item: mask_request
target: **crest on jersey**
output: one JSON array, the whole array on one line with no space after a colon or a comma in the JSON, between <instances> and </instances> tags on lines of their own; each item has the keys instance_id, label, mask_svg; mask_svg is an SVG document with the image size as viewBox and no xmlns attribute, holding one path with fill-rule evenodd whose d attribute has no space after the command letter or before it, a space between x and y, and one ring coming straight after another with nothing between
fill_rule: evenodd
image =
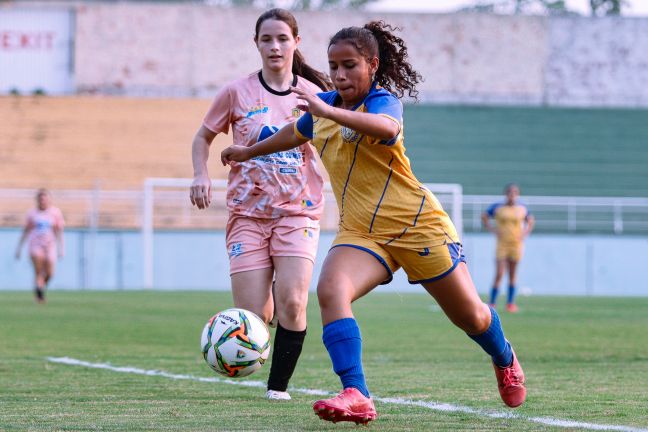
<instances>
[{"instance_id":1,"label":"crest on jersey","mask_svg":"<svg viewBox=\"0 0 648 432\"><path fill-rule=\"evenodd\" d=\"M295 118L299 118L301 115L301 110L297 108L293 108L292 111L292 116Z\"/></svg>"},{"instance_id":2,"label":"crest on jersey","mask_svg":"<svg viewBox=\"0 0 648 432\"><path fill-rule=\"evenodd\" d=\"M361 136L359 133L352 129L343 126L341 129L341 134L344 141L354 143L358 142L360 140Z\"/></svg>"}]
</instances>

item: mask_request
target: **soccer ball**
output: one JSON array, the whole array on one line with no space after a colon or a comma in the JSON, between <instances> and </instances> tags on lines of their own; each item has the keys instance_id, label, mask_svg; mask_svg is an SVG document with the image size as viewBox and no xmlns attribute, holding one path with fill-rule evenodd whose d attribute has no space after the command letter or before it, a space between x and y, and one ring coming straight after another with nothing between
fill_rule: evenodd
<instances>
[{"instance_id":1,"label":"soccer ball","mask_svg":"<svg viewBox=\"0 0 648 432\"><path fill-rule=\"evenodd\" d=\"M262 367L269 355L270 349L270 337L268 329L264 322L255 314L244 309L232 308L223 311L213 316L204 327L201 337L201 347L204 359L211 368L218 373L230 377L242 377L250 375Z\"/></svg>"}]
</instances>

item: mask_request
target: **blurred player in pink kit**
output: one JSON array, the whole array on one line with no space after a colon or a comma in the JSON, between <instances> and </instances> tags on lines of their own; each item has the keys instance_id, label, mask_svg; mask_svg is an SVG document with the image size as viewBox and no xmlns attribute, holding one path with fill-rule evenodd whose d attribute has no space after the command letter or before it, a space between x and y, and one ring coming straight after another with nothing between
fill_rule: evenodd
<instances>
[{"instance_id":1,"label":"blurred player in pink kit","mask_svg":"<svg viewBox=\"0 0 648 432\"><path fill-rule=\"evenodd\" d=\"M307 143L300 147L259 157L245 162L232 164L228 179L227 202L229 217L226 229L226 244L230 260L230 273L234 306L252 311L268 324L275 317L278 321L266 396L271 400L290 400L287 387L301 352L306 332L306 310L309 288L319 237L319 221L323 208L323 180L318 170L316 150ZM270 9L257 19L253 40L260 55L262 69L227 84L216 95L192 143L194 178L190 191L190 201L200 209L208 208L211 198L211 184L207 167L210 145L218 133L228 133L231 126L234 144L249 146L272 135L282 127L295 121L302 113L297 107L297 95L289 90L295 86L311 93L329 89L329 78L306 64L297 48L300 38L296 20L290 12L282 9Z\"/></svg>"},{"instance_id":2,"label":"blurred player in pink kit","mask_svg":"<svg viewBox=\"0 0 648 432\"><path fill-rule=\"evenodd\" d=\"M37 207L29 211L24 229L16 250L16 259L20 258L21 250L24 242L28 238L29 253L32 261L35 275L35 300L40 303L45 303L45 292L47 285L54 273L57 257L62 258L64 254L64 243L63 236L64 220L61 212L58 208L51 205L51 197L48 191L40 188L36 195Z\"/></svg>"}]
</instances>

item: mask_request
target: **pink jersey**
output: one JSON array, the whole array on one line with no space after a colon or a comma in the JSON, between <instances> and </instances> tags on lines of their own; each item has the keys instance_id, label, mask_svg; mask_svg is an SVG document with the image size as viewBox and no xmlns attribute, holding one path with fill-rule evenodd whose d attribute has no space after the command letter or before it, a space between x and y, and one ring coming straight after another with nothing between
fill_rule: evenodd
<instances>
[{"instance_id":1,"label":"pink jersey","mask_svg":"<svg viewBox=\"0 0 648 432\"><path fill-rule=\"evenodd\" d=\"M55 237L54 230L61 230L64 226L64 220L61 211L56 207L51 206L44 210L40 210L36 208L28 212L27 217L27 223L31 228L29 240L30 245L37 244L43 245L53 243L55 242Z\"/></svg>"},{"instance_id":2,"label":"pink jersey","mask_svg":"<svg viewBox=\"0 0 648 432\"><path fill-rule=\"evenodd\" d=\"M319 220L323 209L323 180L318 170L316 152L309 142L297 148L251 159L242 163L232 163L228 179L227 206L231 213L258 218L272 218L300 215ZM297 96L289 91L277 92L264 82L260 71L239 80L229 83L218 92L203 122L204 126L215 133L228 133L231 124L233 132L233 144L249 146L272 135L285 125L295 121L302 113L297 107ZM319 87L297 75L291 85L313 92L320 92Z\"/></svg>"}]
</instances>

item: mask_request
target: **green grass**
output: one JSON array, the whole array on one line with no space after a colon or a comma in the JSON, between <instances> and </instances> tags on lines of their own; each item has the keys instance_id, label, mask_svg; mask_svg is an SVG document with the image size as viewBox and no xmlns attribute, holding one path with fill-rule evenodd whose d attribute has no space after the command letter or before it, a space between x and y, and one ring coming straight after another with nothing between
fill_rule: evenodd
<instances>
[{"instance_id":1,"label":"green grass","mask_svg":"<svg viewBox=\"0 0 648 432\"><path fill-rule=\"evenodd\" d=\"M81 360L206 377L216 376L204 363L198 348L201 328L213 313L231 306L230 293L184 292L51 292L48 305L35 305L27 292L0 292L0 431L51 430L197 430L257 431L262 430L356 430L355 424L333 424L317 419L309 407L316 397L294 392L291 403L270 403L263 398L264 389L138 375L50 363L44 358L67 356ZM507 335L514 344L527 374L529 396L525 405L514 412L524 417L543 417L648 428L648 298L582 298L534 297L520 299L521 314L500 313ZM399 397L460 405L493 412L507 412L499 398L488 358L473 342L451 325L429 296L373 293L357 303L354 309L364 336L364 363L370 389L379 397ZM495 419L473 414L434 411L425 408L376 403L380 418L369 427L375 431L436 430L566 430L519 419ZM301 361L291 384L297 387L338 391L339 384L322 343L318 312L314 295L309 310L309 331ZM266 381L269 366L248 379Z\"/></svg>"}]
</instances>

